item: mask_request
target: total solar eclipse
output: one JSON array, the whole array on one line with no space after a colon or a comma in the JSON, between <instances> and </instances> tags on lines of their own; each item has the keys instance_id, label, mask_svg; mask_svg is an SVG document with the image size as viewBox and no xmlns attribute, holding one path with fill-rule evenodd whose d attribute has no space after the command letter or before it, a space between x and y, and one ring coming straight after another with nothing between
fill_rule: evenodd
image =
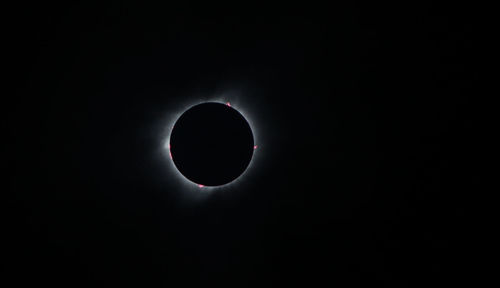
<instances>
[{"instance_id":1,"label":"total solar eclipse","mask_svg":"<svg viewBox=\"0 0 500 288\"><path fill-rule=\"evenodd\" d=\"M252 130L249 124L240 112L231 107L229 103L225 104L213 102L208 102L193 106L182 114L175 123L171 133L169 146L171 158L179 172L186 178L202 187L207 186L219 186L230 183L242 175L250 163L255 148Z\"/></svg>"}]
</instances>

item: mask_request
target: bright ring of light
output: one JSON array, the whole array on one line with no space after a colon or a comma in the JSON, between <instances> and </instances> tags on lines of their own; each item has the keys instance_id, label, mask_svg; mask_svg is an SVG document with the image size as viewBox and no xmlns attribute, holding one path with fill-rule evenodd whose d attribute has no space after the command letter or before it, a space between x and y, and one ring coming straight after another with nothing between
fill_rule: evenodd
<instances>
[{"instance_id":1,"label":"bright ring of light","mask_svg":"<svg viewBox=\"0 0 500 288\"><path fill-rule=\"evenodd\" d=\"M238 99L210 99L203 101L192 102L182 107L181 112L172 113L168 122L167 127L166 135L163 141L163 148L164 154L168 160L169 171L174 175L177 181L187 189L191 190L195 189L199 191L210 191L230 188L231 187L236 187L241 184L244 183L247 176L255 167L259 159L259 153L262 148L258 131L255 126L253 119L243 107L240 107ZM210 186L210 187L197 184L188 179L183 175L179 171L173 162L169 144L170 142L170 136L174 125L182 114L194 106L206 102L214 102L223 103L237 109L247 121L252 131L255 145L254 147L255 151L250 163L244 172L232 182L218 186Z\"/></svg>"}]
</instances>

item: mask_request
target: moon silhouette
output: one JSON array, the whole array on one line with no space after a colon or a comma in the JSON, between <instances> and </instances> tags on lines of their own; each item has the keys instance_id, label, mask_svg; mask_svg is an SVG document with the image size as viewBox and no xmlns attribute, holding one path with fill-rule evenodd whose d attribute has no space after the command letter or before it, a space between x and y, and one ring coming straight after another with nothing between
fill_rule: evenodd
<instances>
[{"instance_id":1,"label":"moon silhouette","mask_svg":"<svg viewBox=\"0 0 500 288\"><path fill-rule=\"evenodd\" d=\"M242 175L251 161L255 147L253 134L250 125L240 112L231 107L229 103L225 104L213 102L208 102L193 106L182 114L174 125L171 133L169 146L171 158L179 172L186 178L200 186L219 186L230 183Z\"/></svg>"}]
</instances>

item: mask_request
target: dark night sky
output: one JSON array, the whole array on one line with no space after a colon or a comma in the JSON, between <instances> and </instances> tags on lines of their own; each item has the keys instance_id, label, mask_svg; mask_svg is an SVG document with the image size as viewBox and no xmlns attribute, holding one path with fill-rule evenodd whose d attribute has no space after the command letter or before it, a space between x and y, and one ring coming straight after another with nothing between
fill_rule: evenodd
<instances>
[{"instance_id":1,"label":"dark night sky","mask_svg":"<svg viewBox=\"0 0 500 288\"><path fill-rule=\"evenodd\" d=\"M10 69L16 94L8 100L9 198L4 236L7 240L6 272L18 285L33 284L67 287L124 286L145 287L187 287L222 283L234 287L286 287L294 283L317 288L322 282L341 287L411 287L446 286L469 279L466 268L465 229L468 224L466 197L472 182L463 169L469 162L468 147L470 79L476 76L469 58L468 19L460 7L422 4L409 5L347 4L320 7L243 3L219 6L187 4L103 3L22 4L10 9L9 56L16 64ZM160 150L167 121L185 103L194 103L221 94L237 93L243 108L252 113L260 136L259 160L241 184L196 200L170 171Z\"/></svg>"}]
</instances>

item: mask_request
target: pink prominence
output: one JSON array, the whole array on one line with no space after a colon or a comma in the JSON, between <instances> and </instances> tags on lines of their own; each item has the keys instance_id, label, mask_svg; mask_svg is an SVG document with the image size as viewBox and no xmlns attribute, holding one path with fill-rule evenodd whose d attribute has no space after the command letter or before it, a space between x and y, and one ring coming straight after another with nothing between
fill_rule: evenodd
<instances>
[{"instance_id":1,"label":"pink prominence","mask_svg":"<svg viewBox=\"0 0 500 288\"><path fill-rule=\"evenodd\" d=\"M231 107L231 106L230 102L227 102L226 105L230 107Z\"/></svg>"},{"instance_id":2,"label":"pink prominence","mask_svg":"<svg viewBox=\"0 0 500 288\"><path fill-rule=\"evenodd\" d=\"M198 184L199 188L201 188L206 187L202 184Z\"/></svg>"}]
</instances>

